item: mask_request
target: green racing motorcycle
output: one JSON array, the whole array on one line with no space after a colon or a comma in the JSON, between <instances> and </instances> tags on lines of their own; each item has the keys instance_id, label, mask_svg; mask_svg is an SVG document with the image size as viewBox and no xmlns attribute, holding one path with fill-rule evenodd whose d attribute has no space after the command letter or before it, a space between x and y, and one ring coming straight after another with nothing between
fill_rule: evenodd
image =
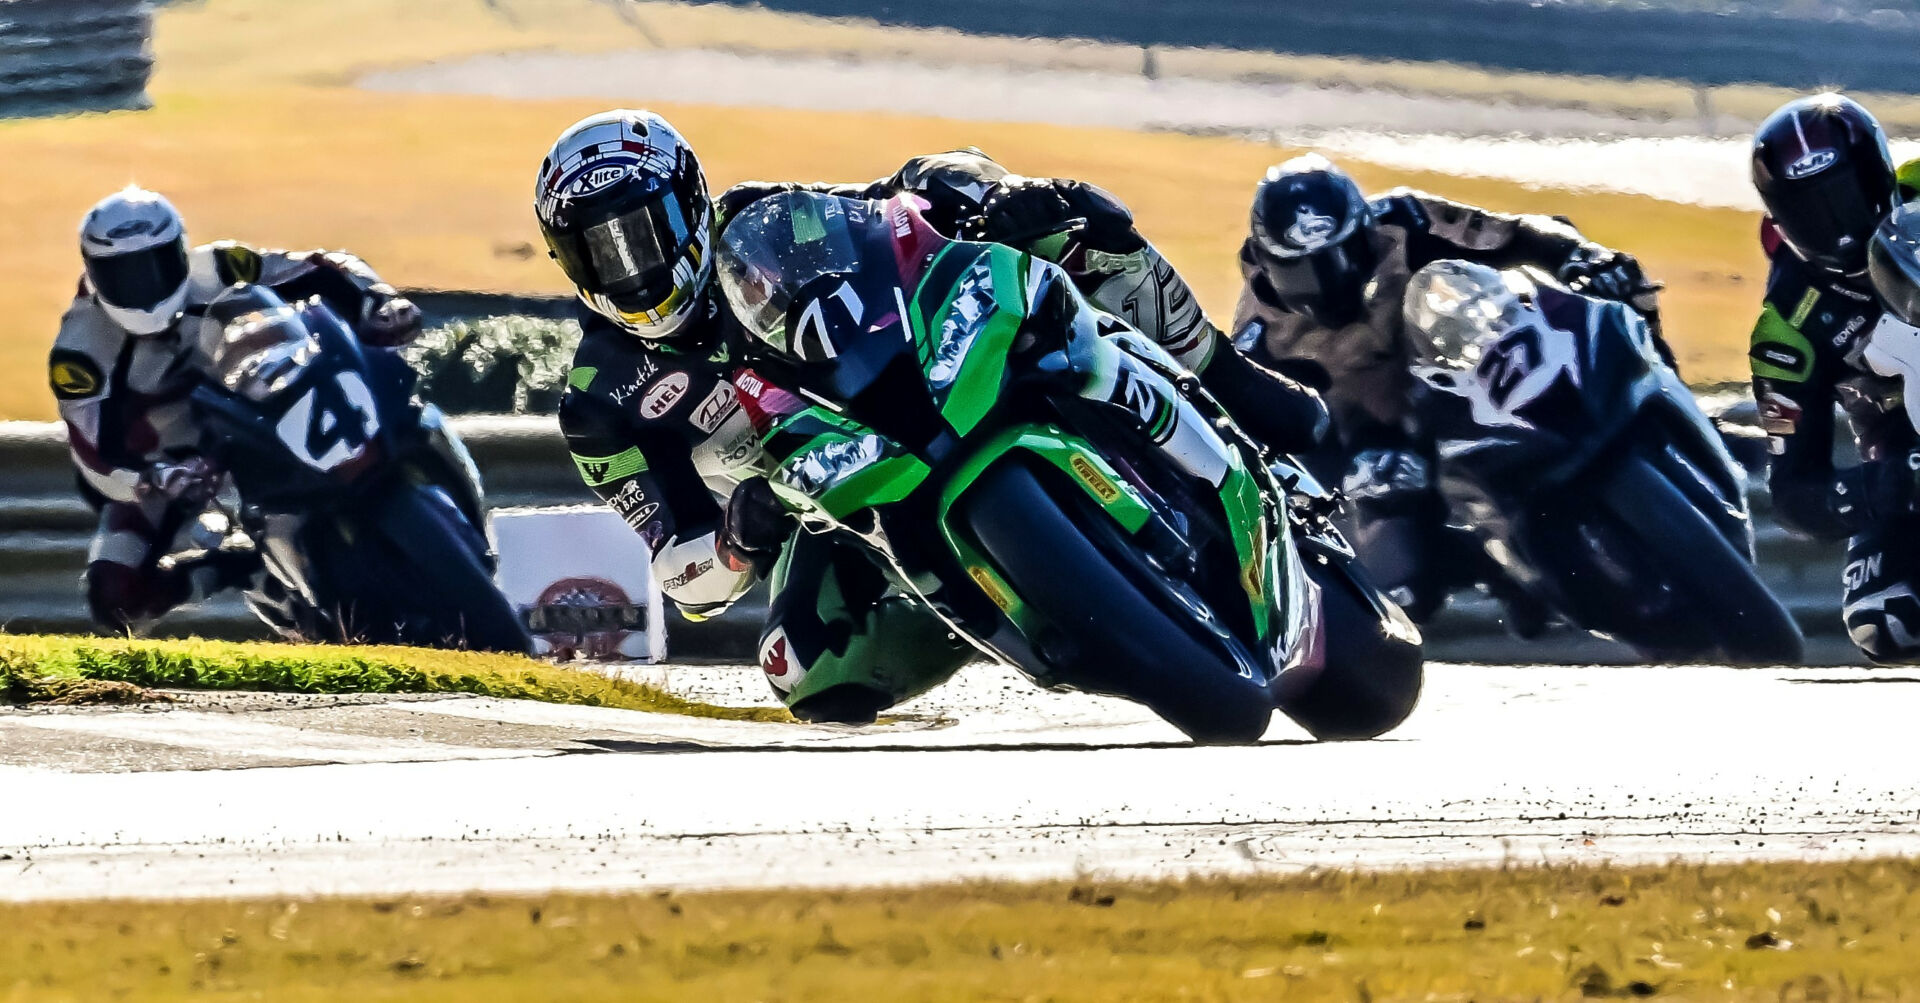
<instances>
[{"instance_id":1,"label":"green racing motorcycle","mask_svg":"<svg viewBox=\"0 0 1920 1003\"><path fill-rule=\"evenodd\" d=\"M876 203L796 191L758 200L726 225L717 251L721 285L752 339L755 370L804 400L765 431L773 491L807 529L856 540L895 582L980 650L1045 685L1119 696L1144 704L1197 742L1252 742L1264 735L1277 708L1321 739L1370 739L1399 725L1416 703L1424 671L1418 629L1369 583L1328 516L1332 501L1296 463L1263 461L1261 452L1157 345L1087 303L1058 266L1004 245L949 240L928 225L911 195Z\"/></svg>"}]
</instances>

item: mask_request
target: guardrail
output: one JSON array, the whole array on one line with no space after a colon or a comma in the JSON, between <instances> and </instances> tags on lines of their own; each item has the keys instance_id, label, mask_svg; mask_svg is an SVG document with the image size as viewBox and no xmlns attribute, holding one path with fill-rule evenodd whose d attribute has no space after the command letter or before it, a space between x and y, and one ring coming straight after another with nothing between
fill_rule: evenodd
<instances>
[{"instance_id":1,"label":"guardrail","mask_svg":"<svg viewBox=\"0 0 1920 1003\"><path fill-rule=\"evenodd\" d=\"M145 90L152 68L152 5L144 0L0 0L0 116L36 115L79 110L101 110L147 106Z\"/></svg>"},{"instance_id":2,"label":"guardrail","mask_svg":"<svg viewBox=\"0 0 1920 1003\"><path fill-rule=\"evenodd\" d=\"M62 427L56 423L0 422L0 470L6 470L6 489L0 497L0 627L12 631L90 631L81 597L80 578L96 517L76 493ZM489 503L495 508L595 503L576 475L555 422L549 417L457 417L450 421L469 445L485 477ZM1851 650L1839 635L1840 550L1797 538L1770 522L1768 498L1762 490L1754 496L1763 575L1812 636L1831 642L1817 647L1819 661L1853 661ZM1543 644L1518 645L1508 640L1498 621L1499 608L1489 600L1468 596L1459 599L1430 631L1434 656L1453 660L1611 662L1632 660L1625 650L1571 635ZM670 623L670 649L675 657L750 658L765 599L756 592L729 616L701 624ZM265 636L235 600L219 600L176 613L162 623L165 633L240 638Z\"/></svg>"}]
</instances>

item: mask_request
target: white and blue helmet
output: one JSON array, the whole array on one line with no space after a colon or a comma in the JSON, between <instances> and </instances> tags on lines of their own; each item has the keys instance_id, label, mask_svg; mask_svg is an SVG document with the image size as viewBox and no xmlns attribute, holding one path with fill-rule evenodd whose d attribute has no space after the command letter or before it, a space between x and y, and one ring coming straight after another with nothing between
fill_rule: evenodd
<instances>
[{"instance_id":1,"label":"white and blue helmet","mask_svg":"<svg viewBox=\"0 0 1920 1003\"><path fill-rule=\"evenodd\" d=\"M564 131L544 159L536 185L535 209L550 252L590 308L642 338L667 339L677 332L701 302L713 274L710 196L696 156L680 134L659 115L641 110L612 110L583 119Z\"/></svg>"},{"instance_id":2,"label":"white and blue helmet","mask_svg":"<svg viewBox=\"0 0 1920 1003\"><path fill-rule=\"evenodd\" d=\"M184 223L175 208L161 195L132 185L99 201L83 219L78 236L88 284L96 301L117 324L133 335L156 335L171 328L181 315L188 296L188 260Z\"/></svg>"}]
</instances>

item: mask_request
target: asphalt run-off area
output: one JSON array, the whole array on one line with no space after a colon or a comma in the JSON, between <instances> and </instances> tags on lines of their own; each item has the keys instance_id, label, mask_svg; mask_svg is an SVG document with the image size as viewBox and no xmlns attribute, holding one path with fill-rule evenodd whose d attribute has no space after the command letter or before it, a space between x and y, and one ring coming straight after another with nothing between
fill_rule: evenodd
<instances>
[{"instance_id":1,"label":"asphalt run-off area","mask_svg":"<svg viewBox=\"0 0 1920 1003\"><path fill-rule=\"evenodd\" d=\"M1009 672L978 665L870 729L739 723L471 698L374 700L270 695L189 695L149 709L0 710L0 899L867 885L984 878L1120 877L1514 863L1819 858L1920 852L1920 760L1912 755L1908 726L1920 709L1920 678L1888 670L1432 665L1422 706L1401 730L1372 743L1316 744L1280 719L1259 746L1196 748L1142 710L1119 701L1039 691ZM735 704L769 699L751 668L636 669L686 695Z\"/></svg>"}]
</instances>

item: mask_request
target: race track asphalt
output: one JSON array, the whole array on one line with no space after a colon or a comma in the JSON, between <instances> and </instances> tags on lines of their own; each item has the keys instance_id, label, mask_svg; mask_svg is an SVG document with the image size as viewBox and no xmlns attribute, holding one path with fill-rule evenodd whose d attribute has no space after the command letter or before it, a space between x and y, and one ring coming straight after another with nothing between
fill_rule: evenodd
<instances>
[{"instance_id":1,"label":"race track asphalt","mask_svg":"<svg viewBox=\"0 0 1920 1003\"><path fill-rule=\"evenodd\" d=\"M193 697L159 710L0 711L0 899L889 884L988 877L1131 876L1517 862L1818 857L1920 852L1920 765L1909 736L1920 701L1920 677L1856 669L1582 668L1436 665L1417 716L1387 740L1316 745L1280 721L1259 747L1190 748L1169 728L1123 702L1037 691L1014 675L979 665L875 729L719 722L469 698L375 701L281 696ZM679 691L736 702L767 699L755 671L735 668L642 669Z\"/></svg>"}]
</instances>

